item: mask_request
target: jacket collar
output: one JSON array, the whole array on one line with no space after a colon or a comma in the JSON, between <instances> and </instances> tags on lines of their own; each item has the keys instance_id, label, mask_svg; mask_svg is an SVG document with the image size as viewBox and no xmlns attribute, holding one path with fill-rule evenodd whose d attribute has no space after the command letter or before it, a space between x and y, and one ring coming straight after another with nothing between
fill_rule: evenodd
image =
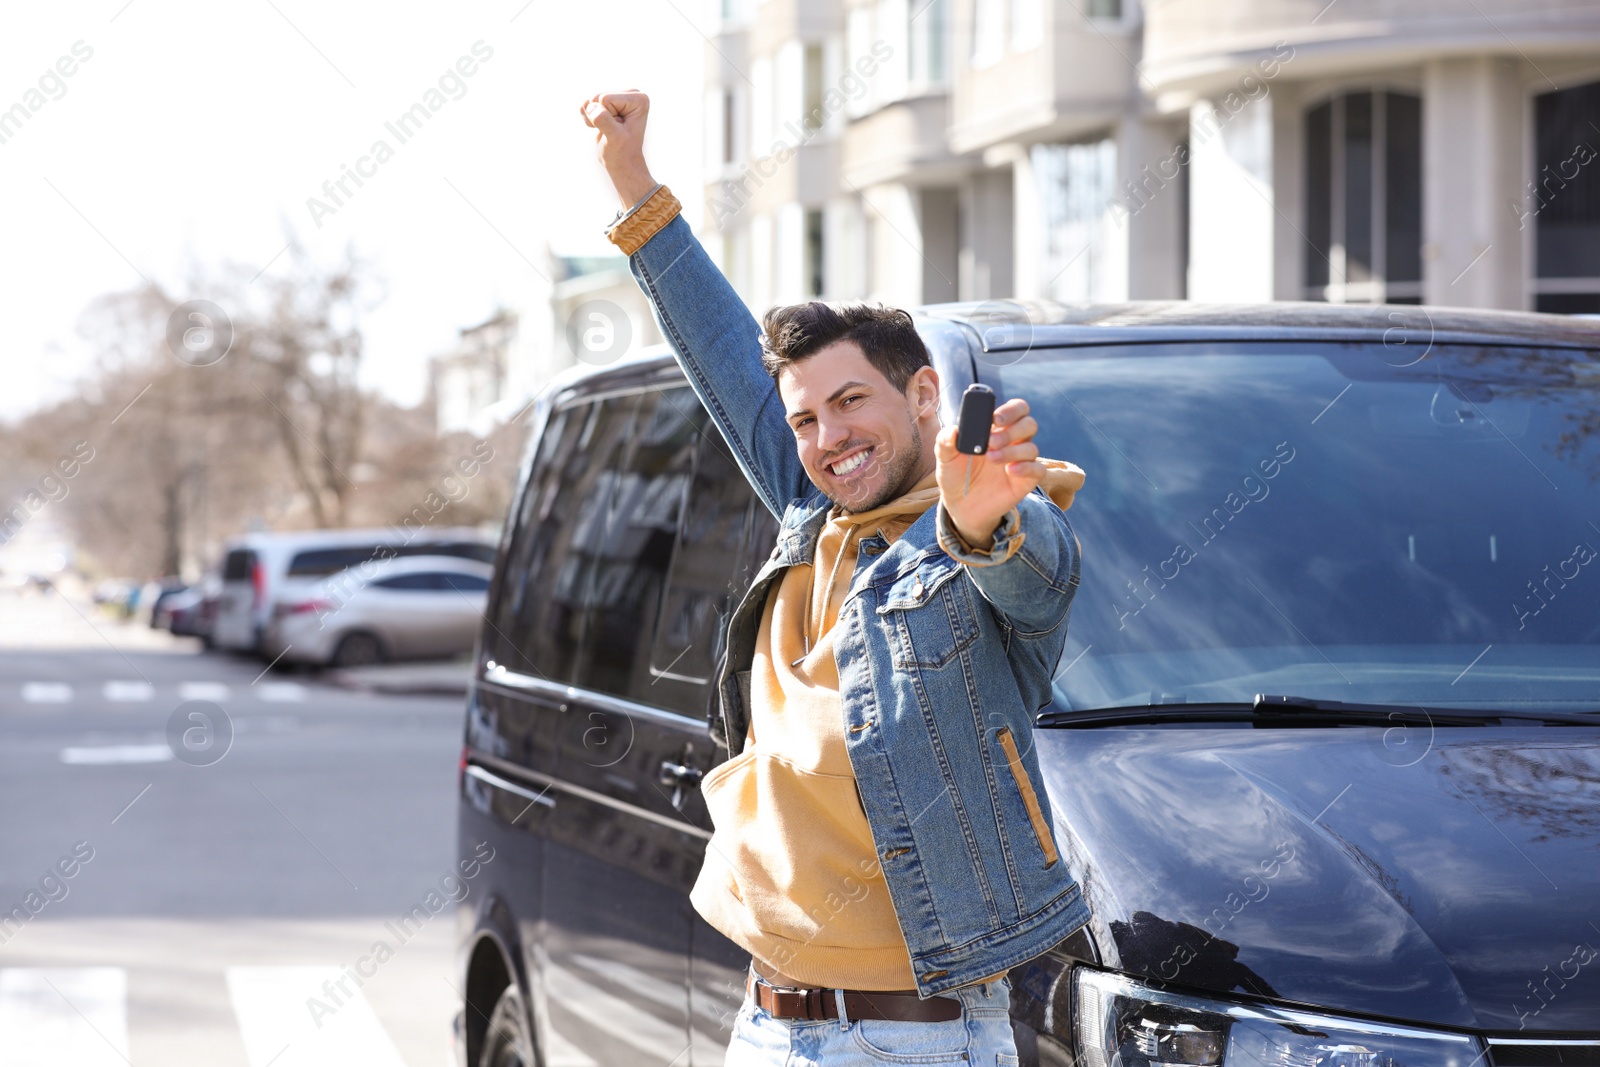
<instances>
[{"instance_id":1,"label":"jacket collar","mask_svg":"<svg viewBox=\"0 0 1600 1067\"><path fill-rule=\"evenodd\" d=\"M814 490L811 494L791 500L782 519L772 563L784 567L813 561L818 537L833 503L819 490ZM929 554L939 551L936 534L937 503L914 521L895 542L882 549L870 570L899 574L914 566ZM882 545L882 539L875 535L862 540L862 551L869 551L874 544Z\"/></svg>"}]
</instances>

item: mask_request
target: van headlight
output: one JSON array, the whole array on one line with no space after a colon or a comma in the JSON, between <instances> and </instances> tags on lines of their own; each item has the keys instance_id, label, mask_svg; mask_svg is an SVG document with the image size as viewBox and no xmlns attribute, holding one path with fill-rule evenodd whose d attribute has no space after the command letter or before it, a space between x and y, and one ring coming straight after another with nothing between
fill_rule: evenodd
<instances>
[{"instance_id":1,"label":"van headlight","mask_svg":"<svg viewBox=\"0 0 1600 1067\"><path fill-rule=\"evenodd\" d=\"M1473 1038L1442 1032L1328 1016L1272 1006L1236 1004L1161 991L1124 976L1079 966L1075 970L1075 1021L1081 1067L1472 1067L1481 1052Z\"/></svg>"}]
</instances>

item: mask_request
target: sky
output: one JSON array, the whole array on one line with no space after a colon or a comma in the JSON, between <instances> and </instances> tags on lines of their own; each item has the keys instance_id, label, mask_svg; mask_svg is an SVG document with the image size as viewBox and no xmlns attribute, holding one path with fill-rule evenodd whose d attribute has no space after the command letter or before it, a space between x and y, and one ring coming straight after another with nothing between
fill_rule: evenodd
<instances>
[{"instance_id":1,"label":"sky","mask_svg":"<svg viewBox=\"0 0 1600 1067\"><path fill-rule=\"evenodd\" d=\"M545 241L558 254L614 254L601 232L619 206L577 105L596 92L639 88L652 96L646 153L656 178L682 190L700 181L707 0L485 0L468 5L291 0L95 0L65 5L11 5L0 24L0 114L20 103L31 111L0 147L0 420L74 395L95 363L79 321L94 297L155 282L180 299L203 299L190 282L230 261L272 275L292 232L320 262L336 262L347 246L372 264L387 296L365 319L367 384L407 406L423 399L427 357L448 349L461 329L529 290ZM385 127L437 90L444 104L403 141ZM359 165L370 174L334 203L322 187ZM698 225L699 197L682 197L687 220ZM393 154L362 162L382 138Z\"/></svg>"}]
</instances>

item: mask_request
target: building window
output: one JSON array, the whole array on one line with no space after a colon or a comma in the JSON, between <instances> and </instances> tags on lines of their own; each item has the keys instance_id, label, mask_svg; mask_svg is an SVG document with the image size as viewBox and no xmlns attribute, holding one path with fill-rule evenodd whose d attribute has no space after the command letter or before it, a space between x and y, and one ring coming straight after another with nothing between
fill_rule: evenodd
<instances>
[{"instance_id":1,"label":"building window","mask_svg":"<svg viewBox=\"0 0 1600 1067\"><path fill-rule=\"evenodd\" d=\"M1042 43L1044 34L1044 15L1043 0L1010 0L1010 49L1014 52L1028 51Z\"/></svg>"},{"instance_id":2,"label":"building window","mask_svg":"<svg viewBox=\"0 0 1600 1067\"><path fill-rule=\"evenodd\" d=\"M776 103L774 96L775 81L772 58L762 55L750 63L750 159L763 159L772 153L774 122Z\"/></svg>"},{"instance_id":3,"label":"building window","mask_svg":"<svg viewBox=\"0 0 1600 1067\"><path fill-rule=\"evenodd\" d=\"M871 60L870 49L873 42L872 31L873 14L870 8L858 6L850 9L847 17L845 66L847 75L839 87L847 94L846 115L851 118L861 117L871 111L875 105L872 79L861 80L848 72L859 70L858 64L865 60Z\"/></svg>"},{"instance_id":4,"label":"building window","mask_svg":"<svg viewBox=\"0 0 1600 1067\"><path fill-rule=\"evenodd\" d=\"M1306 298L1340 303L1421 303L1421 101L1418 97L1394 92L1362 91L1340 95L1308 111L1306 118Z\"/></svg>"},{"instance_id":5,"label":"building window","mask_svg":"<svg viewBox=\"0 0 1600 1067\"><path fill-rule=\"evenodd\" d=\"M912 0L909 16L910 79L913 92L941 88L947 84L949 66L948 57L949 39L948 0Z\"/></svg>"},{"instance_id":6,"label":"building window","mask_svg":"<svg viewBox=\"0 0 1600 1067\"><path fill-rule=\"evenodd\" d=\"M824 268L825 256L824 233L824 215L822 210L811 209L805 212L805 271L806 295L810 298L822 298L824 291Z\"/></svg>"},{"instance_id":7,"label":"building window","mask_svg":"<svg viewBox=\"0 0 1600 1067\"><path fill-rule=\"evenodd\" d=\"M1005 11L1003 0L972 0L974 11L972 30L971 64L978 68L996 62L1002 57L1004 46L1003 34Z\"/></svg>"},{"instance_id":8,"label":"building window","mask_svg":"<svg viewBox=\"0 0 1600 1067\"><path fill-rule=\"evenodd\" d=\"M822 128L824 119L823 97L824 65L823 47L819 44L807 44L804 49L803 64L803 125L806 131L816 132Z\"/></svg>"},{"instance_id":9,"label":"building window","mask_svg":"<svg viewBox=\"0 0 1600 1067\"><path fill-rule=\"evenodd\" d=\"M872 35L874 42L881 41L889 46L890 54L878 64L878 73L869 79L873 86L872 94L879 105L905 98L910 90L912 38L917 26L910 21L910 0L879 0L872 10Z\"/></svg>"},{"instance_id":10,"label":"building window","mask_svg":"<svg viewBox=\"0 0 1600 1067\"><path fill-rule=\"evenodd\" d=\"M1039 191L1041 214L1045 232L1043 266L1047 297L1065 301L1093 301L1111 299L1126 289L1118 281L1118 229L1111 207L1116 197L1117 155L1116 141L1109 138L1085 144L1034 144L1030 153Z\"/></svg>"},{"instance_id":11,"label":"building window","mask_svg":"<svg viewBox=\"0 0 1600 1067\"><path fill-rule=\"evenodd\" d=\"M735 98L733 91L726 90L721 93L722 101L722 163L731 164L736 160L737 136Z\"/></svg>"},{"instance_id":12,"label":"building window","mask_svg":"<svg viewBox=\"0 0 1600 1067\"><path fill-rule=\"evenodd\" d=\"M1517 213L1522 227L1534 226L1534 310L1565 313L1600 313L1600 82L1539 95L1535 100L1535 144L1534 173L1525 190L1524 201Z\"/></svg>"},{"instance_id":13,"label":"building window","mask_svg":"<svg viewBox=\"0 0 1600 1067\"><path fill-rule=\"evenodd\" d=\"M1176 202L1179 212L1178 231L1178 299L1189 300L1189 280L1191 251L1190 236L1192 202L1189 166L1182 166L1180 170L1178 196ZM1191 141L1186 135L1175 148L1176 158L1183 160L1191 159Z\"/></svg>"},{"instance_id":14,"label":"building window","mask_svg":"<svg viewBox=\"0 0 1600 1067\"><path fill-rule=\"evenodd\" d=\"M825 246L825 251L832 262L826 276L835 299L857 298L865 295L869 276L870 256L864 214L865 210L860 196L833 201L827 216L833 224L831 238Z\"/></svg>"},{"instance_id":15,"label":"building window","mask_svg":"<svg viewBox=\"0 0 1600 1067\"><path fill-rule=\"evenodd\" d=\"M1084 10L1086 15L1091 19L1121 20L1123 16L1123 5L1122 0L1088 0Z\"/></svg>"},{"instance_id":16,"label":"building window","mask_svg":"<svg viewBox=\"0 0 1600 1067\"><path fill-rule=\"evenodd\" d=\"M722 262L718 265L733 287L744 297L752 291L752 273L750 259L750 233L746 225L724 231L722 241Z\"/></svg>"}]
</instances>

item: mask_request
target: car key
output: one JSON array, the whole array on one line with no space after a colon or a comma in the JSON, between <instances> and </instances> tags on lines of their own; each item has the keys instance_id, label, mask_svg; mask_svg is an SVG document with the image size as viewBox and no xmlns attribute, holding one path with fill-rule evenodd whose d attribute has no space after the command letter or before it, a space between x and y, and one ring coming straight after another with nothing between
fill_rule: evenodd
<instances>
[{"instance_id":1,"label":"car key","mask_svg":"<svg viewBox=\"0 0 1600 1067\"><path fill-rule=\"evenodd\" d=\"M992 389L986 385L975 383L966 388L962 396L958 424L956 447L958 452L969 456L963 493L963 497L970 487L972 456L984 454L988 449L996 398Z\"/></svg>"}]
</instances>

